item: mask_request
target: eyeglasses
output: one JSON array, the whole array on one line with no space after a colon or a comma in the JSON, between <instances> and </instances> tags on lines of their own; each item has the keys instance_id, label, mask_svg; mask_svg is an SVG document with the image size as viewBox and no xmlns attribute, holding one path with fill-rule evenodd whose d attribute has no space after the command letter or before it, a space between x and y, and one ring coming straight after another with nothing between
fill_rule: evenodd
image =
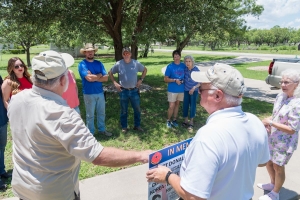
<instances>
[{"instance_id":1,"label":"eyeglasses","mask_svg":"<svg viewBox=\"0 0 300 200\"><path fill-rule=\"evenodd\" d=\"M203 91L208 90L218 90L216 89L201 89L199 86L198 92L200 95Z\"/></svg>"},{"instance_id":2,"label":"eyeglasses","mask_svg":"<svg viewBox=\"0 0 300 200\"><path fill-rule=\"evenodd\" d=\"M14 67L15 69L24 68L24 64L19 64L21 65L15 65Z\"/></svg>"},{"instance_id":3,"label":"eyeglasses","mask_svg":"<svg viewBox=\"0 0 300 200\"><path fill-rule=\"evenodd\" d=\"M124 52L123 55L126 56L131 54L128 52Z\"/></svg>"},{"instance_id":4,"label":"eyeglasses","mask_svg":"<svg viewBox=\"0 0 300 200\"><path fill-rule=\"evenodd\" d=\"M292 83L296 83L298 82L294 82L284 81L280 81L279 83L280 85L285 84L283 85L288 85Z\"/></svg>"}]
</instances>

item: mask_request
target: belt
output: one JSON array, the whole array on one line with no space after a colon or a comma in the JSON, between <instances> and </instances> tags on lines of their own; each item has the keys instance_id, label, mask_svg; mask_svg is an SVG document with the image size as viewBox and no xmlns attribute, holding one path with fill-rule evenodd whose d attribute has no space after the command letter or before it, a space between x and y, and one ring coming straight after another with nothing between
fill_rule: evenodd
<instances>
[{"instance_id":1,"label":"belt","mask_svg":"<svg viewBox=\"0 0 300 200\"><path fill-rule=\"evenodd\" d=\"M127 88L121 87L121 89L129 90L133 90L137 88L136 87L132 88Z\"/></svg>"}]
</instances>

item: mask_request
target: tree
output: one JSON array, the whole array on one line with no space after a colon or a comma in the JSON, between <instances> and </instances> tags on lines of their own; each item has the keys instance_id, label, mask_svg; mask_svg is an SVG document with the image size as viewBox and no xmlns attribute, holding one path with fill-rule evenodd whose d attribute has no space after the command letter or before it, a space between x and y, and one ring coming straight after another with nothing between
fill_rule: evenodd
<instances>
[{"instance_id":1,"label":"tree","mask_svg":"<svg viewBox=\"0 0 300 200\"><path fill-rule=\"evenodd\" d=\"M30 47L38 43L43 43L47 40L45 31L45 25L49 23L45 22L42 22L38 20L32 22L28 22L23 18L22 13L22 7L20 7L18 11L15 9L11 1L3 1L0 8L0 16L2 20L0 24L0 35L4 38L9 42L15 43L20 45L24 49L26 53L27 65L31 67L30 54Z\"/></svg>"},{"instance_id":2,"label":"tree","mask_svg":"<svg viewBox=\"0 0 300 200\"><path fill-rule=\"evenodd\" d=\"M5 38L7 42L15 43L21 46L25 50L27 63L28 66L31 66L30 55L30 47L34 45L39 43L43 43L46 41L46 37L45 33L38 28L38 27L27 24L24 24L18 25L13 21L14 20L10 21L6 20L8 21L2 21L0 25L0 29L1 37Z\"/></svg>"}]
</instances>

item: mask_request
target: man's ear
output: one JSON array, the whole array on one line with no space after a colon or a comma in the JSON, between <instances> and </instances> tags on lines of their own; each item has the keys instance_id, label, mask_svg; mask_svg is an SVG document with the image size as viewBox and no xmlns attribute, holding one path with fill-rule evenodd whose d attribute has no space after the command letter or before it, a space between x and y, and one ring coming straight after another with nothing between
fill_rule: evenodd
<instances>
[{"instance_id":1,"label":"man's ear","mask_svg":"<svg viewBox=\"0 0 300 200\"><path fill-rule=\"evenodd\" d=\"M220 90L218 89L217 91L216 89L215 98L217 102L221 102L224 97L224 93Z\"/></svg>"},{"instance_id":2,"label":"man's ear","mask_svg":"<svg viewBox=\"0 0 300 200\"><path fill-rule=\"evenodd\" d=\"M67 79L66 75L62 76L61 75L60 82L61 87L62 86L66 84Z\"/></svg>"}]
</instances>

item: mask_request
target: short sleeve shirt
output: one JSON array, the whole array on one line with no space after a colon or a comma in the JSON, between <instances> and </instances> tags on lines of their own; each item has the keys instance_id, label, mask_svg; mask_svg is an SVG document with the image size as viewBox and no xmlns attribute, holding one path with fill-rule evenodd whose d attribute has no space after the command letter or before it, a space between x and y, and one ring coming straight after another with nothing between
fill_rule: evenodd
<instances>
[{"instance_id":1,"label":"short sleeve shirt","mask_svg":"<svg viewBox=\"0 0 300 200\"><path fill-rule=\"evenodd\" d=\"M10 126L13 139L13 158L14 166L12 182L13 193L20 198L25 199L74 199L74 191L79 193L79 184L78 177L80 166L80 161L83 160L87 162L91 162L99 155L103 148L89 131L79 115L75 110L70 108L62 97L54 93L35 86L30 90L25 90L13 96L8 107L8 116L10 120Z\"/></svg>"},{"instance_id":2,"label":"short sleeve shirt","mask_svg":"<svg viewBox=\"0 0 300 200\"><path fill-rule=\"evenodd\" d=\"M97 74L101 73L103 76L107 74L107 73L101 61L95 60L93 62L89 62L86 60L84 60L79 63L78 68L79 73L82 80L82 86L83 84L82 90L83 88L83 94L96 94L103 93L103 87L102 82L94 81L96 82L90 82L85 79L85 78L88 74L88 72L89 70L91 74Z\"/></svg>"},{"instance_id":3,"label":"short sleeve shirt","mask_svg":"<svg viewBox=\"0 0 300 200\"><path fill-rule=\"evenodd\" d=\"M273 127L272 127L271 131L271 135L269 136L270 146L270 150L276 149L274 150L284 151L288 153L293 153L293 151L297 149L300 126L300 98L292 97L288 98L285 93L279 93L276 98L274 105L272 117L273 117L273 121L289 126L291 129L295 130L295 134L288 134Z\"/></svg>"},{"instance_id":4,"label":"short sleeve shirt","mask_svg":"<svg viewBox=\"0 0 300 200\"><path fill-rule=\"evenodd\" d=\"M167 66L165 73L165 77L166 76L172 79L177 79L184 80L184 71L186 67L186 65L185 64L181 62L180 64L176 64L173 62ZM183 93L184 91L184 84L180 84L179 86L176 82L172 82L168 83L168 92L177 93Z\"/></svg>"},{"instance_id":5,"label":"short sleeve shirt","mask_svg":"<svg viewBox=\"0 0 300 200\"><path fill-rule=\"evenodd\" d=\"M127 88L132 88L136 87L137 81L137 74L138 72L142 72L144 71L144 67L141 63L136 60L132 59L131 60L129 63L126 63L123 59L119 61L111 68L112 75L113 74L118 73L119 75L119 82L122 87Z\"/></svg>"},{"instance_id":6,"label":"short sleeve shirt","mask_svg":"<svg viewBox=\"0 0 300 200\"><path fill-rule=\"evenodd\" d=\"M181 180L180 185L188 192L198 197L212 200L229 199L251 199L254 193L253 188L255 177L256 169L259 164L263 164L269 161L270 157L269 153L267 133L263 124L257 117L249 113L244 113L239 106L220 110L213 113L208 119L206 125L199 129L197 133L186 150L185 157L181 167L180 174Z\"/></svg>"},{"instance_id":7,"label":"short sleeve shirt","mask_svg":"<svg viewBox=\"0 0 300 200\"><path fill-rule=\"evenodd\" d=\"M184 73L185 71L184 77L184 81L185 91L189 91L195 86L199 83L197 82L195 82L191 77L191 73L195 71L200 71L198 67L194 66L190 71L188 68L189 67L186 67Z\"/></svg>"}]
</instances>

